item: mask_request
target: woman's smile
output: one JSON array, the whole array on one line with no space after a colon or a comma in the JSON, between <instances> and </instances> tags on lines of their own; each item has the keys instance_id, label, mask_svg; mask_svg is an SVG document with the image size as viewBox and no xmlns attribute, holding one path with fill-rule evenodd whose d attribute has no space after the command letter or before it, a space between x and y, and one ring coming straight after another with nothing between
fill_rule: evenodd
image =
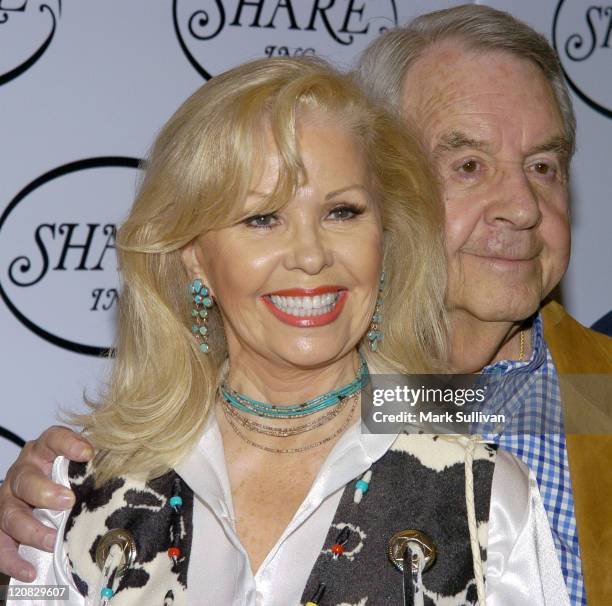
<instances>
[{"instance_id":1,"label":"woman's smile","mask_svg":"<svg viewBox=\"0 0 612 606\"><path fill-rule=\"evenodd\" d=\"M274 292L261 298L276 318L287 324L304 328L322 326L333 322L340 314L348 295L347 289L339 286L323 286L313 289L304 289L296 288Z\"/></svg>"}]
</instances>

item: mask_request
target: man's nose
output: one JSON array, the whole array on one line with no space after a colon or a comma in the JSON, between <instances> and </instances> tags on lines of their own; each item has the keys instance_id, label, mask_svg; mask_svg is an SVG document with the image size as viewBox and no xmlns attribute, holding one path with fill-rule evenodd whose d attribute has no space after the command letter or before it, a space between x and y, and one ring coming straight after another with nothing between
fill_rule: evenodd
<instances>
[{"instance_id":1,"label":"man's nose","mask_svg":"<svg viewBox=\"0 0 612 606\"><path fill-rule=\"evenodd\" d=\"M332 238L330 234L324 233L325 229L316 222L298 225L289 235L285 265L287 269L299 269L310 275L315 275L333 263Z\"/></svg>"},{"instance_id":2,"label":"man's nose","mask_svg":"<svg viewBox=\"0 0 612 606\"><path fill-rule=\"evenodd\" d=\"M539 225L542 217L538 194L520 166L505 168L499 180L493 185L492 200L487 207L485 216L486 222L494 226L504 222L508 227L519 230L531 229Z\"/></svg>"}]
</instances>

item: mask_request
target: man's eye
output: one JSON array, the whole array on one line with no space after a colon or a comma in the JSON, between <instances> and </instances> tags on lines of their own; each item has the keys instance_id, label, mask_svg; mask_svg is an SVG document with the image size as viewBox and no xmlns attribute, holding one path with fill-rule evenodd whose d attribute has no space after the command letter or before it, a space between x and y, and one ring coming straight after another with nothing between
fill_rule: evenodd
<instances>
[{"instance_id":1,"label":"man's eye","mask_svg":"<svg viewBox=\"0 0 612 606\"><path fill-rule=\"evenodd\" d=\"M555 175L556 171L555 167L547 162L540 161L533 164L532 166L532 170L539 175L544 176L551 177Z\"/></svg>"},{"instance_id":2,"label":"man's eye","mask_svg":"<svg viewBox=\"0 0 612 606\"><path fill-rule=\"evenodd\" d=\"M270 228L274 225L277 220L277 216L272 213L270 214L256 215L247 218L243 221L247 226L257 228L264 228L262 229Z\"/></svg>"},{"instance_id":3,"label":"man's eye","mask_svg":"<svg viewBox=\"0 0 612 606\"><path fill-rule=\"evenodd\" d=\"M363 213L363 209L359 207L350 204L346 204L334 208L330 211L329 216L334 220L342 221L351 219Z\"/></svg>"},{"instance_id":4,"label":"man's eye","mask_svg":"<svg viewBox=\"0 0 612 606\"><path fill-rule=\"evenodd\" d=\"M472 174L478 171L480 167L479 163L475 160L471 159L463 162L459 167L459 171L466 174Z\"/></svg>"}]
</instances>

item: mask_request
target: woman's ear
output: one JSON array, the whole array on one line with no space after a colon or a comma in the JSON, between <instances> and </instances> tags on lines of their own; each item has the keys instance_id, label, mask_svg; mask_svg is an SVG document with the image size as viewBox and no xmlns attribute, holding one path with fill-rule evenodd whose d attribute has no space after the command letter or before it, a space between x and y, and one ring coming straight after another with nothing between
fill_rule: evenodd
<instances>
[{"instance_id":1,"label":"woman's ear","mask_svg":"<svg viewBox=\"0 0 612 606\"><path fill-rule=\"evenodd\" d=\"M203 258L203 252L197 237L181 249L181 256L182 262L191 280L198 278L210 289L210 283L202 262Z\"/></svg>"}]
</instances>

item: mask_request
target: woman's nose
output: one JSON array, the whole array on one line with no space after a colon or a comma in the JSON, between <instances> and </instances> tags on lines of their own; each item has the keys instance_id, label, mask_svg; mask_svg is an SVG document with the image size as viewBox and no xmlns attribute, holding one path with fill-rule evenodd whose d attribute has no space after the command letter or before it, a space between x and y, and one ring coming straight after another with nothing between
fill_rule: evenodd
<instances>
[{"instance_id":1,"label":"woman's nose","mask_svg":"<svg viewBox=\"0 0 612 606\"><path fill-rule=\"evenodd\" d=\"M300 225L288 235L287 252L285 260L285 265L288 270L299 269L310 275L315 275L333 263L333 241L330 235L325 233L322 227L316 223L307 225Z\"/></svg>"}]
</instances>

